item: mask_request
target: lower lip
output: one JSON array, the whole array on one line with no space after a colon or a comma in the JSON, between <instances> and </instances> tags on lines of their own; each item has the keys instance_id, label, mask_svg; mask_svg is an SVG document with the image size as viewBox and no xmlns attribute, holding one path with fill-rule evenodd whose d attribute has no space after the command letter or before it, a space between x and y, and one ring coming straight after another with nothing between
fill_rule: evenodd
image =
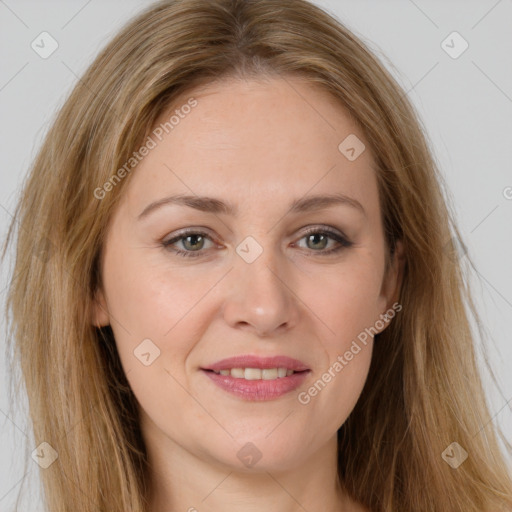
<instances>
[{"instance_id":1,"label":"lower lip","mask_svg":"<svg viewBox=\"0 0 512 512\"><path fill-rule=\"evenodd\" d=\"M300 386L310 372L308 371L300 372L284 377L271 380L249 380L218 374L212 371L202 370L215 384L225 391L249 401L266 401L278 398L294 390Z\"/></svg>"}]
</instances>

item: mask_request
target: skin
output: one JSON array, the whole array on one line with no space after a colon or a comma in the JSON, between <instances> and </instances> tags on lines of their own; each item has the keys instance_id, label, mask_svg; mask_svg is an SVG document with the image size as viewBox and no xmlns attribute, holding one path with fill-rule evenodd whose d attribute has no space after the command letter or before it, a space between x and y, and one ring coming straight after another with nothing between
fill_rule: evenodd
<instances>
[{"instance_id":1,"label":"skin","mask_svg":"<svg viewBox=\"0 0 512 512\"><path fill-rule=\"evenodd\" d=\"M102 255L102 289L98 291L93 321L95 325L111 324L123 367L141 409L141 427L152 467L151 512L199 510L292 512L297 510L356 511L365 510L346 495L337 484L337 431L355 406L367 377L373 344L373 338L306 406L298 401L299 392L306 390L346 352L361 331L374 325L396 300L401 276L401 258L394 259L389 272L385 273L385 245L376 177L369 145L345 109L325 91L293 77L260 80L226 80L187 93L158 122L164 121L192 96L199 104L136 166L110 223ZM244 354L264 356L285 355L304 361L311 370L302 387L274 400L257 402L234 397L212 383L200 368L226 357ZM166 205L137 221L137 216L149 203L176 193L211 196L231 202L239 208L238 216L206 213L182 205ZM342 193L360 202L366 213L347 205L337 205L315 211L289 214L290 202L304 195ZM184 228L202 228L212 239L181 239L171 247L203 253L198 258L183 258L161 244ZM305 227L327 227L346 235L353 245L328 256L324 252L340 245L333 239L312 239L303 233ZM337 147L351 133L366 144L366 149L355 161L349 161ZM147 367L134 356L134 350L147 337L160 349L160 356ZM264 250L254 262L248 264L235 250L247 236L252 236ZM263 454L256 464L247 468L236 454L249 441Z\"/></svg>"}]
</instances>

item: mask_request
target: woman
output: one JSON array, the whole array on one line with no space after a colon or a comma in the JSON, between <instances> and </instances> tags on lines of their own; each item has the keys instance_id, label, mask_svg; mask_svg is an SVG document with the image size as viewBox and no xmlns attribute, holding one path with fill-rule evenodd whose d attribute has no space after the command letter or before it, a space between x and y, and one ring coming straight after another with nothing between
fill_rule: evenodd
<instances>
[{"instance_id":1,"label":"woman","mask_svg":"<svg viewBox=\"0 0 512 512\"><path fill-rule=\"evenodd\" d=\"M476 314L455 251L458 232L442 194L441 181L414 111L395 81L363 44L334 18L304 0L182 0L157 3L128 24L98 56L63 106L36 159L15 215L19 226L15 273L9 293L14 348L27 388L49 510L124 511L218 510L479 511L512 510L511 476L501 454L478 374L466 305Z\"/></svg>"}]
</instances>

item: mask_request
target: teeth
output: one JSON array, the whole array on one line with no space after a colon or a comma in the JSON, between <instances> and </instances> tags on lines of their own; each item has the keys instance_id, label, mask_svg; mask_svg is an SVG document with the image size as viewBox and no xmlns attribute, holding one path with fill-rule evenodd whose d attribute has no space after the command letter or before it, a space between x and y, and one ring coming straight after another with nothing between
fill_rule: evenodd
<instances>
[{"instance_id":1,"label":"teeth","mask_svg":"<svg viewBox=\"0 0 512 512\"><path fill-rule=\"evenodd\" d=\"M278 378L278 371L277 367L272 369L263 369L261 372L261 376L263 380L270 380Z\"/></svg>"},{"instance_id":2,"label":"teeth","mask_svg":"<svg viewBox=\"0 0 512 512\"><path fill-rule=\"evenodd\" d=\"M241 378L247 380L272 380L289 376L295 373L293 370L284 368L272 368L268 369L250 368L235 368L231 369L226 369L214 372L224 376L229 376L236 378Z\"/></svg>"},{"instance_id":3,"label":"teeth","mask_svg":"<svg viewBox=\"0 0 512 512\"><path fill-rule=\"evenodd\" d=\"M240 368L235 368L231 369L231 376L237 378L245 378L245 373L244 369Z\"/></svg>"},{"instance_id":4,"label":"teeth","mask_svg":"<svg viewBox=\"0 0 512 512\"><path fill-rule=\"evenodd\" d=\"M262 370L257 368L246 368L245 371L244 378L247 380L260 380L262 377Z\"/></svg>"}]
</instances>

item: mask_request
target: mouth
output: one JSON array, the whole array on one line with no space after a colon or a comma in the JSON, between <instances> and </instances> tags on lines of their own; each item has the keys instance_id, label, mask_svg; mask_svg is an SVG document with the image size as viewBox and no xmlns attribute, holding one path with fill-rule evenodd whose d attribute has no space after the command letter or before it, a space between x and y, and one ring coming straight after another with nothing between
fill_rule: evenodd
<instances>
[{"instance_id":1,"label":"mouth","mask_svg":"<svg viewBox=\"0 0 512 512\"><path fill-rule=\"evenodd\" d=\"M252 368L235 368L219 370L204 370L207 371L212 372L218 375L228 376L239 379L252 380L273 380L288 377L296 373L302 373L307 372L310 370L296 371L285 367L271 368Z\"/></svg>"},{"instance_id":2,"label":"mouth","mask_svg":"<svg viewBox=\"0 0 512 512\"><path fill-rule=\"evenodd\" d=\"M233 358L225 359L201 369L211 380L216 385L229 393L245 400L256 401L272 400L292 391L302 384L305 378L311 371L305 364L298 360L284 356L277 356L265 358L254 356L239 356Z\"/></svg>"}]
</instances>

